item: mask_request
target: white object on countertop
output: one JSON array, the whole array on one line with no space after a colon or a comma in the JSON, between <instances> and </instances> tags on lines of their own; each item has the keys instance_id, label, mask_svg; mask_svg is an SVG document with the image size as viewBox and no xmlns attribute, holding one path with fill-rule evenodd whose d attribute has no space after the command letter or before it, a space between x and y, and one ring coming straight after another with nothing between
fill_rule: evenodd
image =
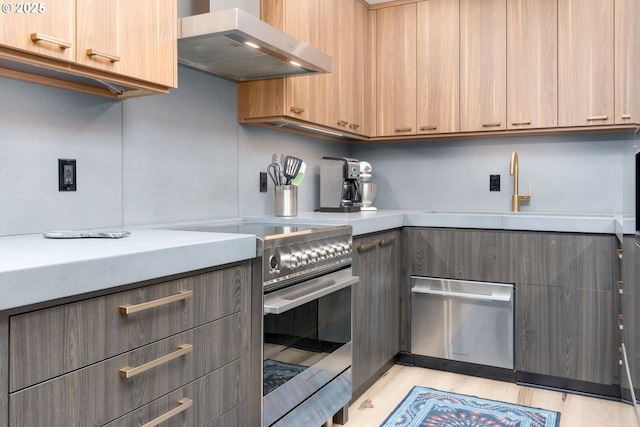
<instances>
[{"instance_id":1,"label":"white object on countertop","mask_svg":"<svg viewBox=\"0 0 640 427\"><path fill-rule=\"evenodd\" d=\"M94 231L90 230L76 231L68 231L56 231L44 232L43 235L48 238L61 239L88 238L121 238L128 237L131 233L128 231Z\"/></svg>"},{"instance_id":2,"label":"white object on countertop","mask_svg":"<svg viewBox=\"0 0 640 427\"><path fill-rule=\"evenodd\" d=\"M362 182L367 182L372 176L372 168L371 164L365 161L360 161L359 163L360 169L358 177L358 180Z\"/></svg>"}]
</instances>

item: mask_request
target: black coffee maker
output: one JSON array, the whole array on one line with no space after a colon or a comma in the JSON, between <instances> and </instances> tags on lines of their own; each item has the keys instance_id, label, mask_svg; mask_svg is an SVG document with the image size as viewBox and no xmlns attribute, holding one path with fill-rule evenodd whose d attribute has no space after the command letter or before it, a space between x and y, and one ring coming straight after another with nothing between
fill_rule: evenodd
<instances>
[{"instance_id":1,"label":"black coffee maker","mask_svg":"<svg viewBox=\"0 0 640 427\"><path fill-rule=\"evenodd\" d=\"M360 171L360 164L359 160L351 158L323 157L321 161L320 186L320 202L321 206L319 210L322 212L360 212L361 198L358 179Z\"/></svg>"}]
</instances>

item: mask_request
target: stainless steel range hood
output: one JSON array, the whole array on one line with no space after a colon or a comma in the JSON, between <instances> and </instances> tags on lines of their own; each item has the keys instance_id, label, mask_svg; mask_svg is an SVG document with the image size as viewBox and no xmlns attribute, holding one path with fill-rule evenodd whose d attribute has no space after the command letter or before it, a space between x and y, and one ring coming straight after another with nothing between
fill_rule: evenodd
<instances>
[{"instance_id":1,"label":"stainless steel range hood","mask_svg":"<svg viewBox=\"0 0 640 427\"><path fill-rule=\"evenodd\" d=\"M311 46L294 38L278 29L266 23L255 16L237 8L232 8L180 18L178 32L178 63L202 71L234 81L254 80L278 77L313 74L331 72L332 61L330 57Z\"/></svg>"}]
</instances>

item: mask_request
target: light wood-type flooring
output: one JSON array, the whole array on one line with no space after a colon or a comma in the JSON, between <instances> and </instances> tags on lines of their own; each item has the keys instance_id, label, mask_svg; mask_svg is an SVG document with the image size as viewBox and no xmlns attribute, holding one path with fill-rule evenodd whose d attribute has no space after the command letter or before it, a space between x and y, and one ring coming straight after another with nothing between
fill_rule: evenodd
<instances>
[{"instance_id":1,"label":"light wood-type flooring","mask_svg":"<svg viewBox=\"0 0 640 427\"><path fill-rule=\"evenodd\" d=\"M537 388L522 386L510 383L415 367L395 365L357 400L349 407L349 420L345 427L378 427L395 408L410 390L414 386L421 386L463 394L561 412L560 427L586 426L591 427L640 427L633 406L618 402Z\"/></svg>"}]
</instances>

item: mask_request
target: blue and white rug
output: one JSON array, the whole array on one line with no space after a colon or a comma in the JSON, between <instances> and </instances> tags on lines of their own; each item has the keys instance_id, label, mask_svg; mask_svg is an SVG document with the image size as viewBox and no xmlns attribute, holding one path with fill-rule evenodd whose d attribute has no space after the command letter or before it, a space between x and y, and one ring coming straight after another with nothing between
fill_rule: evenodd
<instances>
[{"instance_id":1,"label":"blue and white rug","mask_svg":"<svg viewBox=\"0 0 640 427\"><path fill-rule=\"evenodd\" d=\"M560 427L560 413L551 411L459 394L445 392L423 387L414 387L380 427L505 427Z\"/></svg>"},{"instance_id":2,"label":"blue and white rug","mask_svg":"<svg viewBox=\"0 0 640 427\"><path fill-rule=\"evenodd\" d=\"M265 396L269 393L306 369L306 366L291 364L269 359L263 361L263 396Z\"/></svg>"}]
</instances>

